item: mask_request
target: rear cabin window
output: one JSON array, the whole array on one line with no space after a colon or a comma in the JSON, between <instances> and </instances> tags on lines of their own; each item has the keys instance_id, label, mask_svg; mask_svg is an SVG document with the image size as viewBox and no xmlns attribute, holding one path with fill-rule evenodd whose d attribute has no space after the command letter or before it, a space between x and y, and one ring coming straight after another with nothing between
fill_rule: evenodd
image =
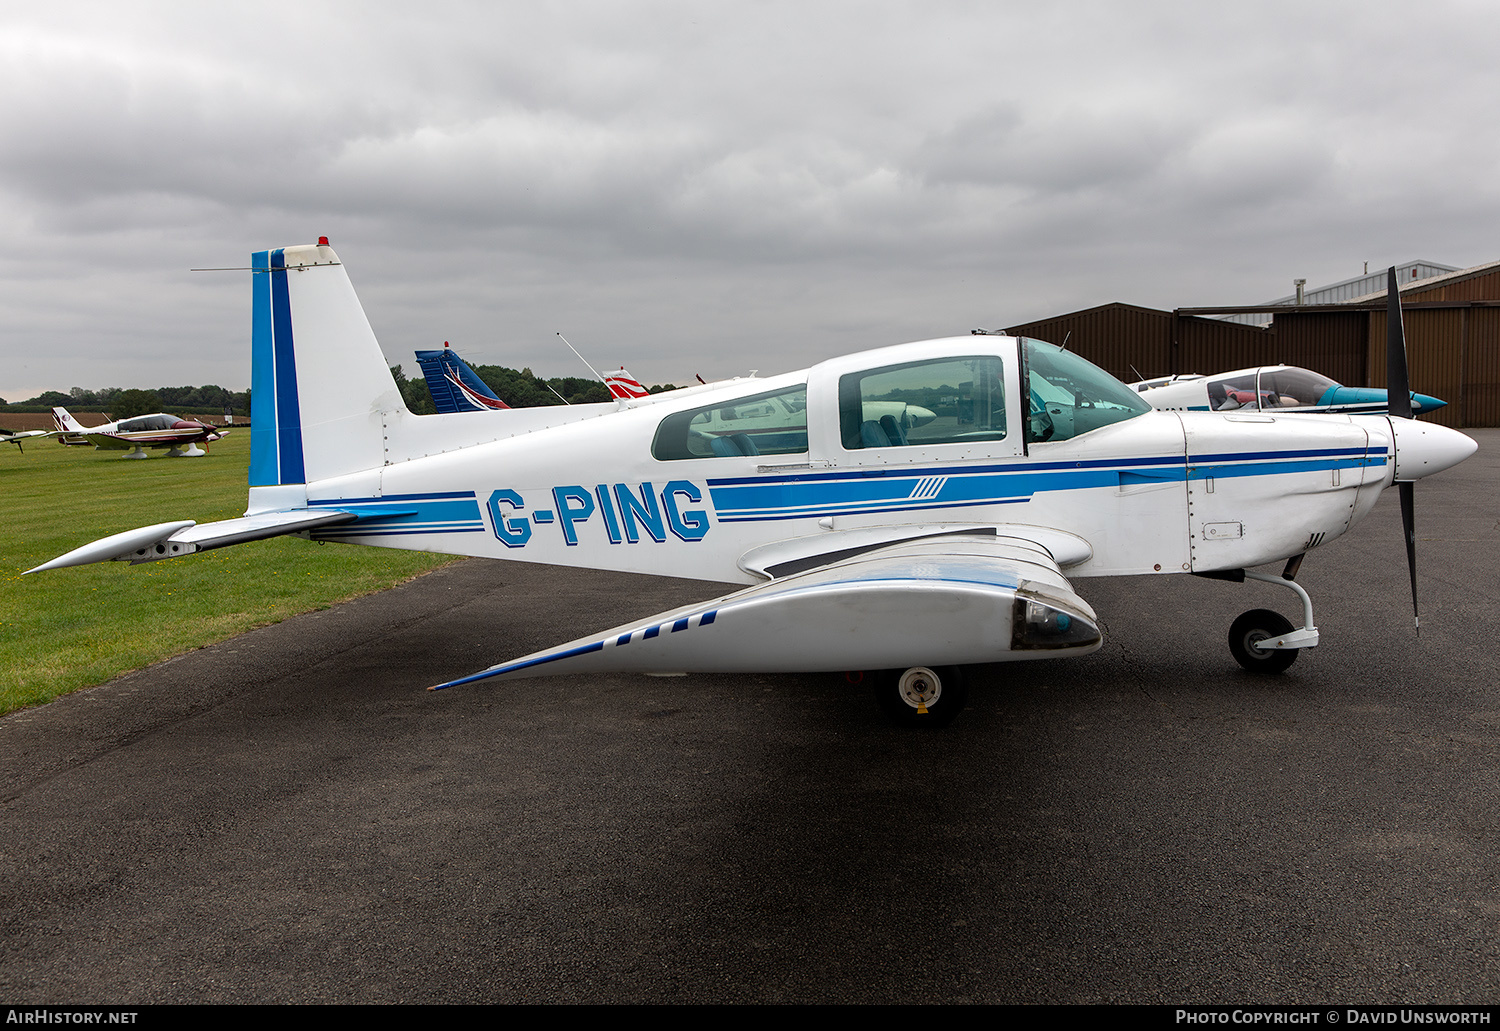
<instances>
[{"instance_id":1,"label":"rear cabin window","mask_svg":"<svg viewBox=\"0 0 1500 1031\"><path fill-rule=\"evenodd\" d=\"M880 368L842 376L839 387L840 435L845 450L1002 440L1007 433L1002 363L997 355L937 359Z\"/></svg>"},{"instance_id":2,"label":"rear cabin window","mask_svg":"<svg viewBox=\"0 0 1500 1031\"><path fill-rule=\"evenodd\" d=\"M801 454L807 452L807 387L803 384L670 415L659 424L652 446L652 457L664 461L735 456Z\"/></svg>"}]
</instances>

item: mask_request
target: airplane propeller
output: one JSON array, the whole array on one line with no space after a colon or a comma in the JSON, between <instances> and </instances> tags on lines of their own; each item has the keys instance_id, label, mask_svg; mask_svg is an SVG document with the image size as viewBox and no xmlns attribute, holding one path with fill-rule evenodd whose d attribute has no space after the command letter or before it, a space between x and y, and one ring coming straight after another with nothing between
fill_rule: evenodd
<instances>
[{"instance_id":1,"label":"airplane propeller","mask_svg":"<svg viewBox=\"0 0 1500 1031\"><path fill-rule=\"evenodd\" d=\"M1396 269L1393 265L1388 271L1387 395L1390 416L1411 419L1413 415L1404 337L1404 330ZM1418 611L1414 522L1414 481L1397 482L1411 586L1415 631L1420 634L1420 620Z\"/></svg>"}]
</instances>

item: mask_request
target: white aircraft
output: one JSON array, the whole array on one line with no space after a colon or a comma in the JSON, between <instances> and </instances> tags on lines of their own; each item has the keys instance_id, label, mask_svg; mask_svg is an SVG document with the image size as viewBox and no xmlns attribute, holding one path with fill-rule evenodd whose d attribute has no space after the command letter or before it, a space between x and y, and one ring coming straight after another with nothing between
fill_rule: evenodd
<instances>
[{"instance_id":1,"label":"white aircraft","mask_svg":"<svg viewBox=\"0 0 1500 1031\"><path fill-rule=\"evenodd\" d=\"M168 457L199 457L208 453L197 444L219 440L228 432L198 421L184 419L165 413L156 413L115 421L91 428L82 426L64 407L54 407L53 412L56 429L48 434L59 436L63 443L78 444L93 444L97 449L129 451L124 457L132 459L148 459L144 448L169 448Z\"/></svg>"},{"instance_id":2,"label":"white aircraft","mask_svg":"<svg viewBox=\"0 0 1500 1031\"><path fill-rule=\"evenodd\" d=\"M1344 386L1323 375L1302 368L1280 365L1239 370L1215 376L1183 375L1155 378L1130 385L1158 410L1218 411L1257 410L1285 413L1385 414L1389 409L1388 395L1384 389ZM1413 414L1427 414L1446 405L1446 401L1409 391Z\"/></svg>"},{"instance_id":3,"label":"white aircraft","mask_svg":"<svg viewBox=\"0 0 1500 1031\"><path fill-rule=\"evenodd\" d=\"M590 671L880 671L881 701L903 722L943 724L963 706L962 665L1089 653L1102 644L1096 615L1071 582L1089 576L1196 574L1280 585L1301 600L1302 628L1265 609L1246 613L1230 627L1230 651L1247 670L1280 671L1319 639L1308 594L1292 579L1303 554L1345 533L1393 482L1401 483L1415 606L1411 482L1467 459L1477 445L1458 431L1397 415L1282 418L1268 414L1157 412L1121 382L1076 355L1034 340L992 335L930 340L834 358L799 372L633 401L416 417L406 409L343 266L325 239L253 255L253 417L248 509L244 517L200 525L184 519L128 531L76 549L29 572L108 560L146 562L277 535L734 582L749 587L506 662L449 683ZM768 447L757 454L720 454L700 446L700 427L724 408L756 409ZM870 405L920 404L934 415L921 432L896 441L867 412ZM1398 306L1390 351L1401 356L1390 382L1405 384ZM1291 559L1281 577L1248 569Z\"/></svg>"}]
</instances>

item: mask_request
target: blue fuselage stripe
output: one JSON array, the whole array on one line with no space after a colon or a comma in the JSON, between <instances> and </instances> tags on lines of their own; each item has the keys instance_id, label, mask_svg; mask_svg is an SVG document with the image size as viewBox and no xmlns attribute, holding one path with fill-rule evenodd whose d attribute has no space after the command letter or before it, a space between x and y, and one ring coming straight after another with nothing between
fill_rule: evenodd
<instances>
[{"instance_id":1,"label":"blue fuselage stripe","mask_svg":"<svg viewBox=\"0 0 1500 1031\"><path fill-rule=\"evenodd\" d=\"M310 508L333 508L353 513L358 517L357 522L313 531L318 539L342 539L372 536L394 536L448 533L470 533L487 531L476 496L473 491L452 491L426 494L408 494L350 499L320 499L309 502Z\"/></svg>"},{"instance_id":2,"label":"blue fuselage stripe","mask_svg":"<svg viewBox=\"0 0 1500 1031\"><path fill-rule=\"evenodd\" d=\"M774 479L730 478L707 481L717 517L722 522L773 521L831 515L877 512L888 513L1026 502L1039 493L1226 477L1277 475L1387 465L1384 453L1366 455L1364 448L1332 448L1289 451L1264 451L1134 459L971 467L898 467L819 474L795 474Z\"/></svg>"}]
</instances>

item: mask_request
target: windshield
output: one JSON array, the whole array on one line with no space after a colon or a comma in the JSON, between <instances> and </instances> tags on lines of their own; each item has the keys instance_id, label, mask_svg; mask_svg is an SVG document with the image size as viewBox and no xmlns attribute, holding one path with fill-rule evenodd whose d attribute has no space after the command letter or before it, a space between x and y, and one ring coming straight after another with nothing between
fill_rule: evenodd
<instances>
[{"instance_id":1,"label":"windshield","mask_svg":"<svg viewBox=\"0 0 1500 1031\"><path fill-rule=\"evenodd\" d=\"M1028 374L1030 416L1027 421L1027 440L1035 442L1066 440L1106 425L1130 419L1152 410L1151 406L1137 393L1106 372L1080 356L1044 342L1022 338Z\"/></svg>"}]
</instances>

